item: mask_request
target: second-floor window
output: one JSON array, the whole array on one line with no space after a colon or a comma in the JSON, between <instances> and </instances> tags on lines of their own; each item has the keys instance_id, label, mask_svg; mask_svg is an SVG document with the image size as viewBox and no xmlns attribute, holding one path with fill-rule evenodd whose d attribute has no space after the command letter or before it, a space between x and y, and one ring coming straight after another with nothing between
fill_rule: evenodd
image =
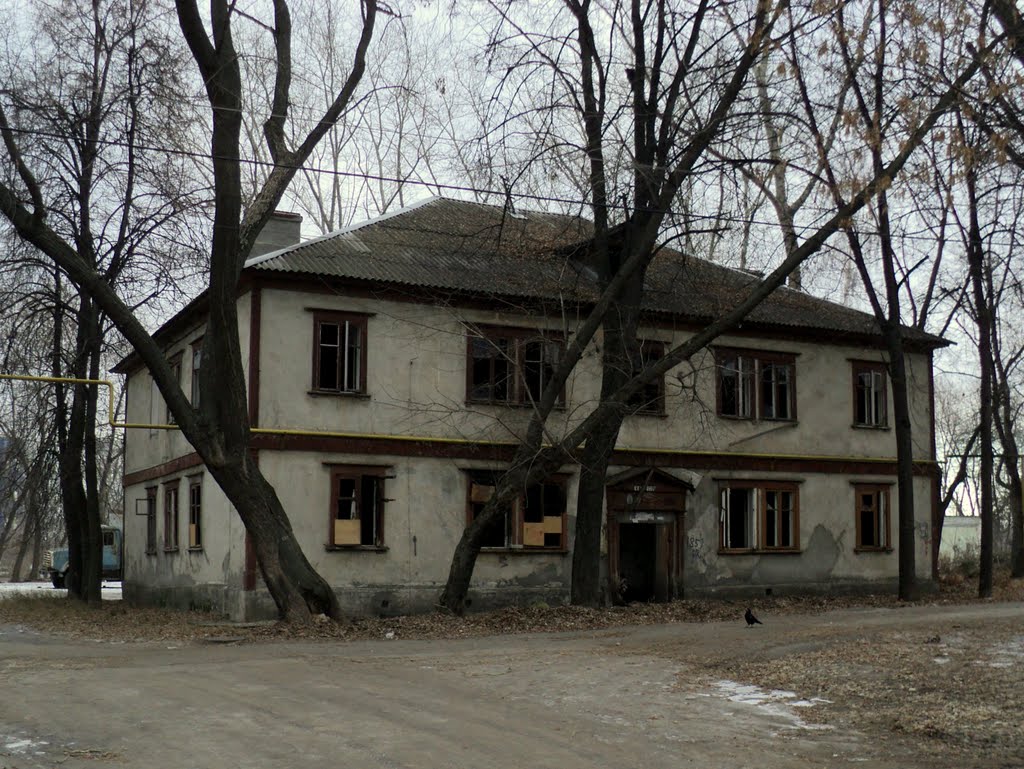
<instances>
[{"instance_id":1,"label":"second-floor window","mask_svg":"<svg viewBox=\"0 0 1024 769\"><path fill-rule=\"evenodd\" d=\"M467 384L467 402L506 404L528 404L539 400L560 359L564 344L560 339L535 330L496 328L480 328L468 337ZM559 395L559 403L563 402L564 393Z\"/></svg>"},{"instance_id":2,"label":"second-floor window","mask_svg":"<svg viewBox=\"0 0 1024 769\"><path fill-rule=\"evenodd\" d=\"M665 383L662 374L646 384L629 398L628 405L634 409L634 413L645 414L664 414L665 410L664 399ZM633 373L639 373L642 369L659 361L665 356L665 344L659 341L641 340L639 344L640 352L640 359Z\"/></svg>"},{"instance_id":3,"label":"second-floor window","mask_svg":"<svg viewBox=\"0 0 1024 769\"><path fill-rule=\"evenodd\" d=\"M191 348L191 403L194 409L198 409L200 404L200 373L202 358L202 338L192 343Z\"/></svg>"},{"instance_id":4,"label":"second-floor window","mask_svg":"<svg viewBox=\"0 0 1024 769\"><path fill-rule=\"evenodd\" d=\"M173 380L180 386L181 382L182 364L183 357L182 353L178 353L169 360ZM169 406L166 406L166 424L176 424L175 418Z\"/></svg>"},{"instance_id":5,"label":"second-floor window","mask_svg":"<svg viewBox=\"0 0 1024 769\"><path fill-rule=\"evenodd\" d=\"M788 354L718 348L716 354L718 415L739 419L796 420L795 356Z\"/></svg>"},{"instance_id":6,"label":"second-floor window","mask_svg":"<svg viewBox=\"0 0 1024 769\"><path fill-rule=\"evenodd\" d=\"M880 363L853 361L852 366L854 406L853 411L853 424L857 427L887 427L887 403L886 366Z\"/></svg>"},{"instance_id":7,"label":"second-floor window","mask_svg":"<svg viewBox=\"0 0 1024 769\"><path fill-rule=\"evenodd\" d=\"M327 393L366 393L366 347L367 315L327 312L316 312L314 316L314 342L313 391Z\"/></svg>"}]
</instances>

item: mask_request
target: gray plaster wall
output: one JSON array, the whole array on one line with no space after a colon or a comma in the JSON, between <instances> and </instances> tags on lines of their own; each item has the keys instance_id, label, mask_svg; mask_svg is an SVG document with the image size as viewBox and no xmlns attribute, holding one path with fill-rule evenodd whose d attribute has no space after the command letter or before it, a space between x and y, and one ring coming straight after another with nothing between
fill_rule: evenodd
<instances>
[{"instance_id":1,"label":"gray plaster wall","mask_svg":"<svg viewBox=\"0 0 1024 769\"><path fill-rule=\"evenodd\" d=\"M892 549L882 552L857 552L855 505L852 483L893 483L892 476L822 474L784 475L721 472L705 475L690 498L685 517L686 539L684 553L684 594L689 597L728 593L764 594L768 589L774 595L799 592L836 592L890 589L898 579L898 536L895 484L891 490L890 539ZM719 548L720 482L741 478L755 480L783 480L798 483L799 505L799 553L722 553ZM931 488L929 478L917 478L915 482L915 562L917 578L925 585L931 581Z\"/></svg>"}]
</instances>

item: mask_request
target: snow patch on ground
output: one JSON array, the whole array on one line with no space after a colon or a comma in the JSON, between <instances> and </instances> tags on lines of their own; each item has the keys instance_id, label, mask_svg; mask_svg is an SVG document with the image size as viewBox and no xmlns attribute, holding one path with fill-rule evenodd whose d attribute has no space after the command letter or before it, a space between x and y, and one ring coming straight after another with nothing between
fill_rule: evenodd
<instances>
[{"instance_id":1,"label":"snow patch on ground","mask_svg":"<svg viewBox=\"0 0 1024 769\"><path fill-rule=\"evenodd\" d=\"M21 582L17 583L7 582L0 582L0 600L10 595L22 595L51 594L62 597L66 595L66 590L54 588L50 582L41 582ZM122 584L118 581L105 581L102 585L102 599L107 600L122 600Z\"/></svg>"},{"instance_id":2,"label":"snow patch on ground","mask_svg":"<svg viewBox=\"0 0 1024 769\"><path fill-rule=\"evenodd\" d=\"M757 708L761 713L781 719L791 728L811 730L828 730L831 726L806 723L793 709L810 707L830 701L821 698L801 699L794 692L783 690L766 690L753 685L743 684L729 680L721 680L714 683L717 695L725 698L732 702Z\"/></svg>"},{"instance_id":3,"label":"snow patch on ground","mask_svg":"<svg viewBox=\"0 0 1024 769\"><path fill-rule=\"evenodd\" d=\"M9 755L25 755L31 753L38 755L42 755L45 751L41 749L46 747L48 743L44 741L39 741L26 738L0 737L0 744L2 744L4 752Z\"/></svg>"}]
</instances>

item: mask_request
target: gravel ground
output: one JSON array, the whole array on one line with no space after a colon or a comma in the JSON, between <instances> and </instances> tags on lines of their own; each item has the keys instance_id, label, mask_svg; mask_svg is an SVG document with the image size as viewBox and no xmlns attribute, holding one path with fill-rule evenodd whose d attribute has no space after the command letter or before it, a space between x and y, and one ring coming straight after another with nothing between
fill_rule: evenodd
<instances>
[{"instance_id":1,"label":"gravel ground","mask_svg":"<svg viewBox=\"0 0 1024 769\"><path fill-rule=\"evenodd\" d=\"M695 670L701 686L713 687L723 682L791 692L807 706L800 709L802 720L899 740L938 766L1024 767L1024 613L996 621L943 623L941 612L921 620L915 608L913 622L892 622L893 613L906 607L891 596L760 598L753 608L766 624L742 633L751 643L682 647L677 643L622 650L622 654L652 654L684 664L689 672L680 685L693 686ZM112 601L95 610L60 599L56 590L0 599L0 623L89 641L262 644L300 640L319 642L472 638L521 633L591 631L607 628L729 621L740 623L744 604L725 601L690 601L595 610L572 607L534 607L475 614L461 618L441 614L368 619L339 623L324 620L299 629L276 623L230 624L213 615L134 608ZM999 580L992 601L978 602L971 582L948 586L916 607L1024 601L1024 581ZM858 620L855 627L828 620L819 624L802 618L843 609L870 610L888 618L876 627ZM789 634L786 618L791 616L800 629Z\"/></svg>"}]
</instances>

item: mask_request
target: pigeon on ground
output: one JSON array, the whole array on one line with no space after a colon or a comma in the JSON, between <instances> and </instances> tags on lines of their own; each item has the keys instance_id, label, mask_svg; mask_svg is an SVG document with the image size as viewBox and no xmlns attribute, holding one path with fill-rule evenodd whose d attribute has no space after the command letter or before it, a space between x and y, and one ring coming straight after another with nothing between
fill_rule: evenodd
<instances>
[{"instance_id":1,"label":"pigeon on ground","mask_svg":"<svg viewBox=\"0 0 1024 769\"><path fill-rule=\"evenodd\" d=\"M756 624L763 624L752 612L750 608L747 608L744 617L746 621L748 628Z\"/></svg>"}]
</instances>

